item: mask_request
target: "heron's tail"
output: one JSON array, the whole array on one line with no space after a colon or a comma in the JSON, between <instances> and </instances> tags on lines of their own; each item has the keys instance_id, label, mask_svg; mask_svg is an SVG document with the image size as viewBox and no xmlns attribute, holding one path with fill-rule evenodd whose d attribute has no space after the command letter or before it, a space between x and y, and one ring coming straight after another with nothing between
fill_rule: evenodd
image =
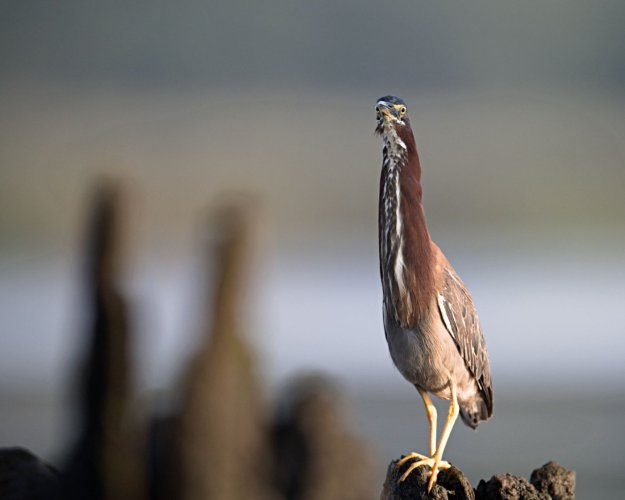
<instances>
[{"instance_id":1,"label":"heron's tail","mask_svg":"<svg viewBox=\"0 0 625 500\"><path fill-rule=\"evenodd\" d=\"M485 401L479 399L470 404L461 406L460 413L462 420L465 424L473 429L476 429L482 420L487 420L491 414Z\"/></svg>"}]
</instances>

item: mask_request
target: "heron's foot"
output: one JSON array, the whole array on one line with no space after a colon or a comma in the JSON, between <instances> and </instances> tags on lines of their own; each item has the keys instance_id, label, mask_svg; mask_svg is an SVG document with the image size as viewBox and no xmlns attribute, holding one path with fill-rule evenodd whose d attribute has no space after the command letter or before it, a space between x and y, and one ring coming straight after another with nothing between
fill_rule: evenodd
<instances>
[{"instance_id":1,"label":"heron's foot","mask_svg":"<svg viewBox=\"0 0 625 500\"><path fill-rule=\"evenodd\" d=\"M409 461L416 458L420 460L428 460L431 458L427 456L420 454L416 452L412 452L406 455L397 462L396 467L400 467Z\"/></svg>"},{"instance_id":2,"label":"heron's foot","mask_svg":"<svg viewBox=\"0 0 625 500\"><path fill-rule=\"evenodd\" d=\"M431 490L436 482L438 474L440 469L448 469L452 466L447 462L442 460L434 463L434 464L431 468L431 473L430 478L428 484L428 494Z\"/></svg>"},{"instance_id":3,"label":"heron's foot","mask_svg":"<svg viewBox=\"0 0 625 500\"><path fill-rule=\"evenodd\" d=\"M417 462L413 462L403 474L400 479L400 482L405 481L410 474L416 469L421 466L426 466L430 468L430 477L428 483L428 492L430 492L437 479L439 469L448 469L452 466L447 461L437 460L436 457L429 457L413 452L401 459L397 464L398 467L410 460L414 458L418 458Z\"/></svg>"}]
</instances>

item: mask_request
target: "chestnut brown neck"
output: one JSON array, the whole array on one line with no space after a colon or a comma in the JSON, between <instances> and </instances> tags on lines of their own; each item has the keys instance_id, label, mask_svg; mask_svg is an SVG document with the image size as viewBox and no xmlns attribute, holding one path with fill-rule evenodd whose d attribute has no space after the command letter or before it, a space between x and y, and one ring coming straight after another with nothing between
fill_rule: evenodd
<instances>
[{"instance_id":1,"label":"chestnut brown neck","mask_svg":"<svg viewBox=\"0 0 625 500\"><path fill-rule=\"evenodd\" d=\"M384 296L384 301L387 313L393 315L402 326L407 327L415 325L429 309L435 293L434 270L434 255L431 241L427 228L422 204L421 167L413 134L409 126L397 126L396 137L385 137L384 160L380 186L379 225L380 253L380 267ZM390 150L397 151L396 145L387 142L398 138L404 143L400 156L389 154Z\"/></svg>"}]
</instances>

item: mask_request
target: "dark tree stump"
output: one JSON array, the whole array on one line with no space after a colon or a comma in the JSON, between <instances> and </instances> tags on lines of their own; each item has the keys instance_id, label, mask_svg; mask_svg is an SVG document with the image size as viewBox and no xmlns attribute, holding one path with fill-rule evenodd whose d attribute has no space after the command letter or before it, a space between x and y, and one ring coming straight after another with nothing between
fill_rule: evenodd
<instances>
[{"instance_id":1,"label":"dark tree stump","mask_svg":"<svg viewBox=\"0 0 625 500\"><path fill-rule=\"evenodd\" d=\"M537 490L527 479L507 473L493 476L487 481L481 480L476 490L476 499L481 500L550 500L549 496Z\"/></svg>"},{"instance_id":2,"label":"dark tree stump","mask_svg":"<svg viewBox=\"0 0 625 500\"><path fill-rule=\"evenodd\" d=\"M4 500L56 500L64 497L62 490L60 477L57 471L52 467L27 450L15 446L15 448L0 448L0 497Z\"/></svg>"},{"instance_id":3,"label":"dark tree stump","mask_svg":"<svg viewBox=\"0 0 625 500\"><path fill-rule=\"evenodd\" d=\"M440 471L435 485L429 494L427 488L429 477L429 468L425 466L419 467L412 472L404 482L400 481L401 476L410 465L411 461L397 468L397 460L392 462L389 466L381 497L381 500L419 500L423 499L446 500L475 500L474 491L469 481L461 471L453 466L447 470Z\"/></svg>"},{"instance_id":4,"label":"dark tree stump","mask_svg":"<svg viewBox=\"0 0 625 500\"><path fill-rule=\"evenodd\" d=\"M576 476L575 472L567 469L553 461L551 461L539 468L533 471L530 478L532 485L540 492L548 494L552 500L574 500L575 496Z\"/></svg>"},{"instance_id":5,"label":"dark tree stump","mask_svg":"<svg viewBox=\"0 0 625 500\"><path fill-rule=\"evenodd\" d=\"M437 483L429 494L426 490L429 477L429 470L427 466L418 467L403 483L399 480L412 462L409 462L398 468L396 459L389 465L380 500L420 500L424 499L443 500L575 500L575 472L568 470L554 462L550 462L532 472L531 480L507 473L495 475L488 480L481 480L475 490L465 475L453 465L449 470L439 472Z\"/></svg>"}]
</instances>

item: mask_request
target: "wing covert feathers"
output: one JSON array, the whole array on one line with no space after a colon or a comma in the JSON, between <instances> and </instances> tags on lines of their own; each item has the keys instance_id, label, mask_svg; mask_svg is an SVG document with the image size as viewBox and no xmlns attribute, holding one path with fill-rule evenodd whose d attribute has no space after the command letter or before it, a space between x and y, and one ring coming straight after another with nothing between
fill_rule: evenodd
<instances>
[{"instance_id":1,"label":"wing covert feathers","mask_svg":"<svg viewBox=\"0 0 625 500\"><path fill-rule=\"evenodd\" d=\"M450 266L443 269L442 287L437 296L438 308L444 325L454 340L467 367L475 378L480 391L488 408L488 416L492 414L492 388L489 363L485 340L471 296L456 272Z\"/></svg>"}]
</instances>

